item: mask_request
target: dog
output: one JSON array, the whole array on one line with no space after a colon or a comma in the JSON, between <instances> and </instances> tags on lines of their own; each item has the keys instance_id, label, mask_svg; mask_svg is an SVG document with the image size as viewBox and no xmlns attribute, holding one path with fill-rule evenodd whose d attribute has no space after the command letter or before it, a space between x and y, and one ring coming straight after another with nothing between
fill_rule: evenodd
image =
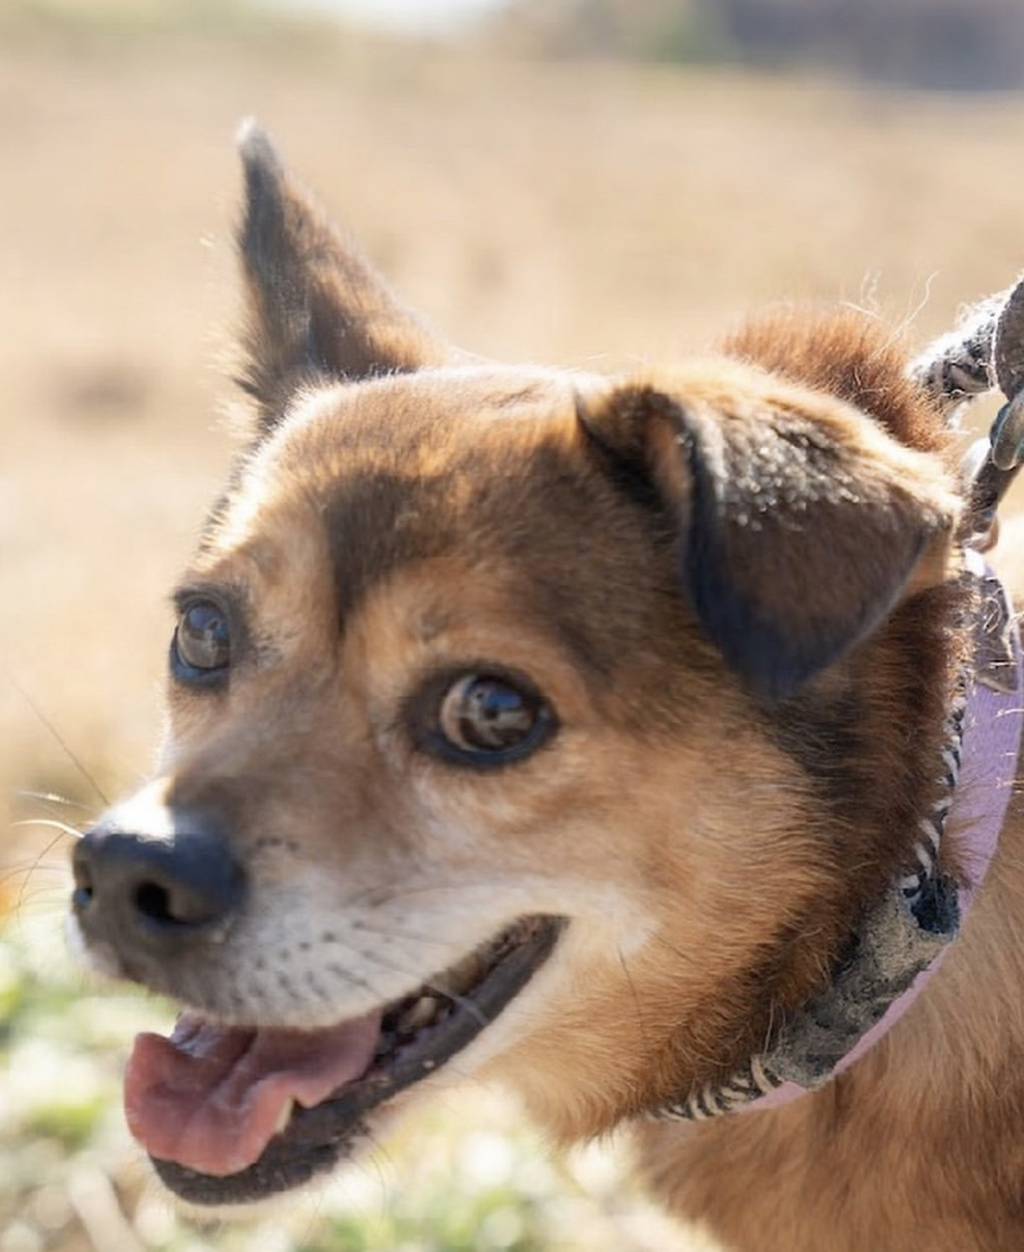
<instances>
[{"instance_id":1,"label":"dog","mask_svg":"<svg viewBox=\"0 0 1024 1252\"><path fill-rule=\"evenodd\" d=\"M970 494L960 473L945 409L965 396L972 359L931 358L914 373L894 338L862 314L773 312L733 335L718 354L627 377L492 363L452 347L407 310L290 175L262 130L249 125L240 142L247 191L239 242L246 305L241 382L251 417L243 449L174 596L166 736L152 782L106 815L74 849L73 939L93 967L176 999L183 1011L172 1036L140 1035L125 1074L126 1119L167 1187L192 1205L223 1211L290 1191L352 1159L420 1099L467 1075L508 1085L559 1145L632 1126L639 1169L664 1205L741 1252L969 1252L1024 1248L1024 995L1024 826L1010 794L1017 741L1000 747L1003 839L982 887L937 761L960 760L963 682L979 600L964 557ZM933 973L927 988L864 1056L862 1035ZM883 916L914 931L893 973ZM871 1005L847 998L871 958ZM791 1100L797 1054L815 1070ZM964 891L978 896L957 943Z\"/></svg>"}]
</instances>

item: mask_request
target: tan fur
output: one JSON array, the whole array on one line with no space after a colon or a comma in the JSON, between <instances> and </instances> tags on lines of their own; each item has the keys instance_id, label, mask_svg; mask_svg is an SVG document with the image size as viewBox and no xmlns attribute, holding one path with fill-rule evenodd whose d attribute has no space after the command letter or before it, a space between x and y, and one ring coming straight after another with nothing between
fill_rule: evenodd
<instances>
[{"instance_id":1,"label":"tan fur","mask_svg":"<svg viewBox=\"0 0 1024 1252\"><path fill-rule=\"evenodd\" d=\"M860 1252L864 1249L1009 1252L1024 1246L1021 1181L1024 1164L1024 1097L1016 1062L1024 1040L1024 932L1021 909L1024 892L1024 811L1015 795L987 884L969 919L964 939L955 947L913 1011L863 1060L820 1092L772 1114L744 1116L690 1131L673 1128L647 1129L640 1136L640 1160L656 1191L679 1211L705 1219L728 1247L783 1252ZM1019 603L1024 583L1018 572L1015 584Z\"/></svg>"},{"instance_id":2,"label":"tan fur","mask_svg":"<svg viewBox=\"0 0 1024 1252\"><path fill-rule=\"evenodd\" d=\"M367 270L339 260L338 241L303 199L287 200L287 245L245 233L260 432L182 585L236 588L250 607L253 653L225 695L174 687L158 803L219 813L261 905L239 934L186 975L168 972L161 988L233 1021L321 1026L405 992L519 915L546 911L570 918L554 957L461 1060L459 1068L512 1084L552 1136L565 1143L609 1130L745 1060L782 1016L822 986L859 917L907 861L919 815L930 801L946 705L963 650L954 530L959 507L939 418L903 380L903 357L871 323L852 317L769 320L745 331L718 357L627 380L459 363L376 295ZM1021 821L1016 814L968 932L918 1007L873 1054L823 1091L780 1111L638 1130L640 1165L670 1209L706 1222L729 1248L761 1252L1018 1250L1024 1243L1020 1190L1024 1093L1012 1067L1024 1034ZM489 774L455 769L415 748L406 723L423 678L449 665L470 671L491 662L528 675L557 711L561 729L535 756ZM798 651L835 634L836 653L780 698L755 689L728 661L730 621L715 616L720 588L760 607L756 627ZM279 341L273 289L258 266L270 254L315 258L308 318L335 318L334 332ZM357 378L331 352L370 307L376 320L358 343L380 358ZM709 569L695 571L688 553L707 540Z\"/></svg>"}]
</instances>

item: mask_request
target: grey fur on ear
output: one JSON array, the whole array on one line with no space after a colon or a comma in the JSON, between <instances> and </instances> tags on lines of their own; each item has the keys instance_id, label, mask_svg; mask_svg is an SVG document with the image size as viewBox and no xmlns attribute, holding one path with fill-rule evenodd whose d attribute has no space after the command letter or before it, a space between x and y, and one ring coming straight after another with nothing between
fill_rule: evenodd
<instances>
[{"instance_id":1,"label":"grey fur on ear","mask_svg":"<svg viewBox=\"0 0 1024 1252\"><path fill-rule=\"evenodd\" d=\"M397 302L386 285L353 244L345 239L287 172L267 134L251 119L242 125L238 140L245 181L245 206L238 241L246 292L247 315L243 338L245 361L240 383L257 403L259 429L266 431L278 421L292 393L307 382L354 381L392 372L406 372L449 359L452 351Z\"/></svg>"}]
</instances>

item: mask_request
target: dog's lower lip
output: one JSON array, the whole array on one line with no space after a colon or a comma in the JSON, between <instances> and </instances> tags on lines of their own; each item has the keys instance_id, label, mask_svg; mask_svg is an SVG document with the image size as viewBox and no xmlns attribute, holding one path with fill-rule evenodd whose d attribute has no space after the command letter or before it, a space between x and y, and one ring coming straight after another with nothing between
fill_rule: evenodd
<instances>
[{"instance_id":1,"label":"dog's lower lip","mask_svg":"<svg viewBox=\"0 0 1024 1252\"><path fill-rule=\"evenodd\" d=\"M360 1133L363 1116L437 1070L472 1041L517 995L550 954L564 925L564 918L533 916L522 920L497 938L500 945L507 936L516 936L508 953L501 954L473 991L470 1001L460 1000L444 1021L424 1029L392 1056L388 1064L375 1063L366 1074L310 1109L296 1107L284 1130L275 1136L255 1163L240 1172L217 1178L169 1161L151 1158L161 1181L184 1200L197 1205L224 1205L249 1203L301 1185L336 1165Z\"/></svg>"}]
</instances>

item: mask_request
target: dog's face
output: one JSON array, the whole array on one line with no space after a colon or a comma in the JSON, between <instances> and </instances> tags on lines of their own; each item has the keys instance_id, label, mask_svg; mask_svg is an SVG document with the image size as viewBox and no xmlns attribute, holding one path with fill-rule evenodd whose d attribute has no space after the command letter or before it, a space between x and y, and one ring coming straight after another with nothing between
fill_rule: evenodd
<instances>
[{"instance_id":1,"label":"dog's face","mask_svg":"<svg viewBox=\"0 0 1024 1252\"><path fill-rule=\"evenodd\" d=\"M807 759L776 726L779 705L817 719L830 701L848 699L874 640L898 602L942 579L955 506L938 459L906 448L844 403L723 359L636 381L476 363L439 344L401 310L288 181L262 137L245 141L249 204L241 244L249 296L248 377L258 428L177 592L166 739L156 778L83 840L76 856L75 926L96 964L176 998L187 1008L172 1040L140 1038L127 1077L128 1120L172 1189L201 1204L233 1204L290 1188L331 1166L413 1094L474 1073L509 1080L560 1136L592 1133L677 1094L763 1029L764 1016L820 976L822 953L887 864L853 847L854 881L839 906L832 890L843 854L823 833L829 805Z\"/></svg>"}]
</instances>

